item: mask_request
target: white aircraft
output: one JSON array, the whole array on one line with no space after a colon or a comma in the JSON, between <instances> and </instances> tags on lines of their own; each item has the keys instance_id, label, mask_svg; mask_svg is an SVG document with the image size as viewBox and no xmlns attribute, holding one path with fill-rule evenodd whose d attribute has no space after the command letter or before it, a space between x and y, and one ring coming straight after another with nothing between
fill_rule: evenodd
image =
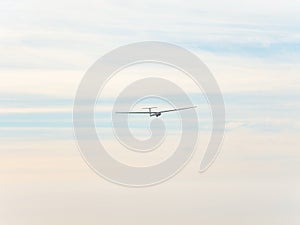
<instances>
[{"instance_id":1,"label":"white aircraft","mask_svg":"<svg viewBox=\"0 0 300 225\"><path fill-rule=\"evenodd\" d=\"M148 112L142 111L138 111L122 112L117 112L115 113L122 114L149 114L150 117L154 116L158 117L161 116L162 113L170 112L175 111L185 110L188 109L195 108L198 106L190 106L192 107L188 107L175 109L160 111L151 111L151 109L156 108L158 107L149 107L143 108L141 109L146 109L150 110Z\"/></svg>"}]
</instances>

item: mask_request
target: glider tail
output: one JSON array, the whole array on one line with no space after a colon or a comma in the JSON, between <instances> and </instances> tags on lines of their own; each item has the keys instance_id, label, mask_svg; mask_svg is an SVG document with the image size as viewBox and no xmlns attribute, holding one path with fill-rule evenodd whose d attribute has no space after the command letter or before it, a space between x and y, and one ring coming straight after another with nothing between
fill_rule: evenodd
<instances>
[{"instance_id":1,"label":"glider tail","mask_svg":"<svg viewBox=\"0 0 300 225\"><path fill-rule=\"evenodd\" d=\"M145 107L141 109L148 109L149 111L149 115L150 117L153 116L151 109L156 108L158 107Z\"/></svg>"}]
</instances>

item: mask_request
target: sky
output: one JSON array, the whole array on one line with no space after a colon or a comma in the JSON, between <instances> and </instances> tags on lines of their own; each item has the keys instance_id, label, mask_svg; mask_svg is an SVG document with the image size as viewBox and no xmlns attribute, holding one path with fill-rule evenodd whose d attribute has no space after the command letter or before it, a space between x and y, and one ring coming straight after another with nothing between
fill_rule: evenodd
<instances>
[{"instance_id":1,"label":"sky","mask_svg":"<svg viewBox=\"0 0 300 225\"><path fill-rule=\"evenodd\" d=\"M300 0L284 1L203 1L78 1L56 0L40 2L35 0L15 1L0 0L0 200L0 223L9 225L98 224L203 224L212 225L229 224L233 225L250 224L268 225L299 224L300 198L300 155L298 142L300 131L300 62ZM122 45L148 40L168 42L185 48L198 56L208 67L217 81L224 97L226 112L226 130L220 154L214 164L204 173L199 173L199 166L211 134L211 121L210 110L204 96L192 82L180 72L166 66L138 65L120 71L101 93L102 104L96 106L95 118L99 134L103 139L103 143L111 149L110 154L124 162L139 165L148 165L163 159L173 152L164 149L146 156L119 151L120 147L112 133L110 119L113 101L123 87L147 74L154 74L169 78L187 92L194 104L198 105L199 129L198 149L192 159L180 173L166 182L156 186L144 188L129 188L110 183L97 175L88 167L78 151L73 133L72 112L74 97L81 79L89 67L102 55ZM169 128L165 146L175 145L178 135L177 113L163 119ZM145 119L140 117L136 120L129 120L133 134L143 138L149 135ZM162 102L154 102L159 106L166 107Z\"/></svg>"}]
</instances>

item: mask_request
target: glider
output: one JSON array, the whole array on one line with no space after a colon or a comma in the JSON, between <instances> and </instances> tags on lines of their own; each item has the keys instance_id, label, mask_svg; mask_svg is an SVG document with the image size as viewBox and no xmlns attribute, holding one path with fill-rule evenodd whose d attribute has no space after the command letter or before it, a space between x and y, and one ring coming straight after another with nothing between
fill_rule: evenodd
<instances>
[{"instance_id":1,"label":"glider","mask_svg":"<svg viewBox=\"0 0 300 225\"><path fill-rule=\"evenodd\" d=\"M138 111L122 112L117 112L115 113L122 114L149 114L150 117L154 116L158 117L161 116L162 113L177 111L189 109L195 108L198 106L193 106L189 107L181 108L166 110L162 111L151 111L151 109L156 108L158 107L151 107L141 108L143 109L147 109L150 111Z\"/></svg>"}]
</instances>

